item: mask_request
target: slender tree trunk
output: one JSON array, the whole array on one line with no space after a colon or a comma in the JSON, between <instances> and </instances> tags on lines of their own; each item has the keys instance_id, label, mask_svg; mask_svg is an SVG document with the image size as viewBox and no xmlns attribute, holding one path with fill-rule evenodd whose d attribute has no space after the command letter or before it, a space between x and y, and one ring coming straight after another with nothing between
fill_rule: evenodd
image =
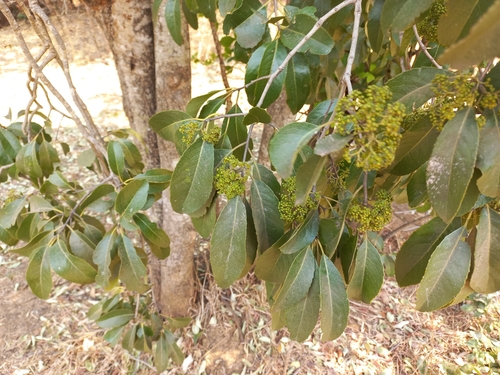
<instances>
[{"instance_id":1,"label":"slender tree trunk","mask_svg":"<svg viewBox=\"0 0 500 375\"><path fill-rule=\"evenodd\" d=\"M170 190L163 192L163 228L168 234L171 241L170 246L171 252L169 257L163 261L153 261L154 284L160 286L161 297L159 303L163 313L170 316L186 316L194 295L194 255L196 235L189 216L178 214L173 211L170 202ZM179 46L173 41L166 27L165 18L160 16L156 24L155 33L156 81L156 100L158 112L169 109L184 110L191 95L191 79L189 37L188 26L183 17L182 31L183 45ZM172 171L179 157L173 143L160 140L159 143L161 166ZM160 8L159 14L164 15L164 8Z\"/></svg>"},{"instance_id":2,"label":"slender tree trunk","mask_svg":"<svg viewBox=\"0 0 500 375\"><path fill-rule=\"evenodd\" d=\"M163 17L159 17L156 30L152 30L151 3L147 1L109 0L85 0L95 18L104 32L113 54L122 90L124 111L129 119L131 127L137 131L144 141L139 144L147 168L163 167L172 170L178 157L174 147L161 139L149 128L148 119L158 111L169 109L183 109L190 97L191 86L190 55L188 32L186 25L183 27L185 43L179 48L170 37ZM187 216L175 214L170 205L169 195L167 191L149 214L169 234L171 241L171 254L167 260L159 262L154 256L150 260L151 278L155 300L162 313L169 316L187 316L194 290L193 256L195 243L195 233Z\"/></svg>"}]
</instances>

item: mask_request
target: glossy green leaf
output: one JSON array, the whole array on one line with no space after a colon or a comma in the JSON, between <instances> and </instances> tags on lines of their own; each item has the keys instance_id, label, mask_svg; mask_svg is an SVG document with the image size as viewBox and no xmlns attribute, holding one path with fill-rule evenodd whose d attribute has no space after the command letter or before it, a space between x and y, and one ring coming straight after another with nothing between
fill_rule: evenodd
<instances>
[{"instance_id":1,"label":"glossy green leaf","mask_svg":"<svg viewBox=\"0 0 500 375\"><path fill-rule=\"evenodd\" d=\"M120 214L123 221L127 221L131 220L132 216L144 207L147 199L149 185L146 180L139 179L130 181L126 186L121 189L117 196L115 204L115 208L118 214Z\"/></svg>"},{"instance_id":2,"label":"glossy green leaf","mask_svg":"<svg viewBox=\"0 0 500 375\"><path fill-rule=\"evenodd\" d=\"M297 228L293 233L289 240L284 244L280 247L280 251L285 254L290 254L295 253L303 249L310 244L316 237L318 233L319 227L319 214L317 210L315 210L310 212L306 218Z\"/></svg>"},{"instance_id":3,"label":"glossy green leaf","mask_svg":"<svg viewBox=\"0 0 500 375\"><path fill-rule=\"evenodd\" d=\"M470 30L469 34L459 41L446 49L438 59L441 64L450 64L452 68L459 69L464 69L472 65L481 63L483 61L492 59L500 55L500 49L498 42L500 35L500 24L498 20L500 16L500 3L497 1L492 5Z\"/></svg>"},{"instance_id":4,"label":"glossy green leaf","mask_svg":"<svg viewBox=\"0 0 500 375\"><path fill-rule=\"evenodd\" d=\"M469 34L471 28L493 3L496 0L455 0L446 3L446 13L440 17L437 31L439 43L444 46L449 46L458 40Z\"/></svg>"},{"instance_id":5,"label":"glossy green leaf","mask_svg":"<svg viewBox=\"0 0 500 375\"><path fill-rule=\"evenodd\" d=\"M370 303L378 294L382 286L384 275L383 267L379 253L372 243L366 238L363 242L357 249L356 262L353 275L348 286L347 291L349 298L359 300L366 303Z\"/></svg>"},{"instance_id":6,"label":"glossy green leaf","mask_svg":"<svg viewBox=\"0 0 500 375\"><path fill-rule=\"evenodd\" d=\"M136 213L133 217L134 222L138 225L143 235L147 240L160 247L170 247L170 240L168 236L163 229L159 228L155 223L151 222L147 216L141 213Z\"/></svg>"},{"instance_id":7,"label":"glossy green leaf","mask_svg":"<svg viewBox=\"0 0 500 375\"><path fill-rule=\"evenodd\" d=\"M446 236L460 227L460 219L455 219L449 224L444 223L440 218L436 217L416 230L404 243L397 255L395 268L397 281L400 286L407 286L417 284L421 281L430 258L436 248Z\"/></svg>"},{"instance_id":8,"label":"glossy green leaf","mask_svg":"<svg viewBox=\"0 0 500 375\"><path fill-rule=\"evenodd\" d=\"M419 206L428 199L426 179L426 175L427 163L424 163L421 167L414 172L409 181L407 187L408 205L413 208Z\"/></svg>"},{"instance_id":9,"label":"glossy green leaf","mask_svg":"<svg viewBox=\"0 0 500 375\"><path fill-rule=\"evenodd\" d=\"M278 199L270 187L260 180L253 179L251 186L251 205L253 218L256 231L259 249L261 253L265 251L283 235L284 231L284 224L280 217L278 209Z\"/></svg>"},{"instance_id":10,"label":"glossy green leaf","mask_svg":"<svg viewBox=\"0 0 500 375\"><path fill-rule=\"evenodd\" d=\"M183 363L184 359L184 355L181 350L178 346L176 342L177 341L175 336L169 331L168 330L164 330L164 332L166 339L169 354L175 364L180 365Z\"/></svg>"},{"instance_id":11,"label":"glossy green leaf","mask_svg":"<svg viewBox=\"0 0 500 375\"><path fill-rule=\"evenodd\" d=\"M111 276L111 272L109 268L111 263L113 253L116 248L116 242L117 236L116 231L117 230L113 229L106 234L100 242L96 245L95 251L93 255L93 261L98 267L98 274L96 278L96 283L104 287L108 285Z\"/></svg>"},{"instance_id":12,"label":"glossy green leaf","mask_svg":"<svg viewBox=\"0 0 500 375\"><path fill-rule=\"evenodd\" d=\"M318 272L318 268L315 263L315 274L308 292L302 300L285 310L285 317L287 326L290 333L291 339L301 342L307 339L313 330L317 322L320 306L320 288Z\"/></svg>"},{"instance_id":13,"label":"glossy green leaf","mask_svg":"<svg viewBox=\"0 0 500 375\"><path fill-rule=\"evenodd\" d=\"M415 20L416 19L431 6L434 0L386 0L383 5L381 17L381 25L384 32L391 28L393 32L403 31L413 25Z\"/></svg>"},{"instance_id":14,"label":"glossy green leaf","mask_svg":"<svg viewBox=\"0 0 500 375\"><path fill-rule=\"evenodd\" d=\"M249 110L248 114L244 116L243 120L243 124L246 125L250 125L254 123L258 123L269 124L272 120L271 116L268 114L266 110L258 107L254 107Z\"/></svg>"},{"instance_id":15,"label":"glossy green leaf","mask_svg":"<svg viewBox=\"0 0 500 375\"><path fill-rule=\"evenodd\" d=\"M140 151L134 143L127 139L121 138L117 138L116 142L118 142L122 148L126 163L128 167L140 173L144 167L142 163L142 157Z\"/></svg>"},{"instance_id":16,"label":"glossy green leaf","mask_svg":"<svg viewBox=\"0 0 500 375\"><path fill-rule=\"evenodd\" d=\"M333 153L338 153L344 149L354 136L350 135L343 136L336 133L328 135L317 142L313 152L317 155L324 156Z\"/></svg>"},{"instance_id":17,"label":"glossy green leaf","mask_svg":"<svg viewBox=\"0 0 500 375\"><path fill-rule=\"evenodd\" d=\"M45 177L50 175L54 170L54 165L60 162L56 149L47 141L43 140L39 147L38 154L39 152L40 166Z\"/></svg>"},{"instance_id":18,"label":"glossy green leaf","mask_svg":"<svg viewBox=\"0 0 500 375\"><path fill-rule=\"evenodd\" d=\"M470 285L476 292L485 294L495 292L500 290L500 215L488 206L485 206L482 210L477 228L477 232L474 255L474 269L470 281Z\"/></svg>"},{"instance_id":19,"label":"glossy green leaf","mask_svg":"<svg viewBox=\"0 0 500 375\"><path fill-rule=\"evenodd\" d=\"M208 209L204 215L196 218L195 217L191 217L192 224L198 233L204 238L209 238L215 225L217 217L216 216L217 212L218 200L214 199Z\"/></svg>"},{"instance_id":20,"label":"glossy green leaf","mask_svg":"<svg viewBox=\"0 0 500 375\"><path fill-rule=\"evenodd\" d=\"M245 85L255 80L269 75L275 72L287 56L287 49L276 40L276 41L263 45L253 52L248 62L245 77ZM273 82L260 107L265 109L278 98L282 90L285 79L285 74L281 73ZM260 100L268 80L262 79L247 87L246 91L249 103L253 106L257 106Z\"/></svg>"},{"instance_id":21,"label":"glossy green leaf","mask_svg":"<svg viewBox=\"0 0 500 375\"><path fill-rule=\"evenodd\" d=\"M260 279L271 283L278 284L283 283L293 261L298 254L299 253L287 254L283 254L278 248L289 239L290 235L287 233L261 255L258 257L254 271L256 276Z\"/></svg>"},{"instance_id":22,"label":"glossy green leaf","mask_svg":"<svg viewBox=\"0 0 500 375\"><path fill-rule=\"evenodd\" d=\"M34 237L30 240L28 244L20 248L11 249L9 252L28 257L32 257L33 252L37 251L40 247L47 247L47 245L53 237L53 230L46 230L39 233Z\"/></svg>"},{"instance_id":23,"label":"glossy green leaf","mask_svg":"<svg viewBox=\"0 0 500 375\"><path fill-rule=\"evenodd\" d=\"M290 177L293 171L294 163L303 146L307 144L314 134L316 134L320 128L316 125L304 122L296 122L288 125L279 130L271 140L269 146L269 154L272 163L281 177L286 178Z\"/></svg>"},{"instance_id":24,"label":"glossy green leaf","mask_svg":"<svg viewBox=\"0 0 500 375\"><path fill-rule=\"evenodd\" d=\"M421 311L430 311L438 309L445 306L454 300L464 285L470 268L471 255L470 246L461 239L467 235L467 231L465 227L461 227L448 235L442 241L431 256L423 278L416 293L417 300L416 304L416 308Z\"/></svg>"},{"instance_id":25,"label":"glossy green leaf","mask_svg":"<svg viewBox=\"0 0 500 375\"><path fill-rule=\"evenodd\" d=\"M119 274L120 279L124 282L128 290L131 290L139 293L143 293L150 289L148 285L144 283L144 278L147 274L145 266L136 251L131 240L122 234L121 239L118 245L118 254L121 260L121 264Z\"/></svg>"},{"instance_id":26,"label":"glossy green leaf","mask_svg":"<svg viewBox=\"0 0 500 375\"><path fill-rule=\"evenodd\" d=\"M212 192L213 176L214 154L213 144L206 142L199 138L185 152L181 157L173 173L171 183L171 203L173 208L176 212L190 214L194 213L204 206L210 197Z\"/></svg>"},{"instance_id":27,"label":"glossy green leaf","mask_svg":"<svg viewBox=\"0 0 500 375\"><path fill-rule=\"evenodd\" d=\"M176 110L167 110L156 114L150 118L149 123L150 127L164 139L175 143L175 136L178 129L183 125L194 121L193 116L185 112L180 111ZM196 98L192 99L195 100Z\"/></svg>"},{"instance_id":28,"label":"glossy green leaf","mask_svg":"<svg viewBox=\"0 0 500 375\"><path fill-rule=\"evenodd\" d=\"M169 362L169 355L167 343L166 339L164 334L162 332L159 339L156 344L154 355L154 362L156 370L160 373L166 370Z\"/></svg>"},{"instance_id":29,"label":"glossy green leaf","mask_svg":"<svg viewBox=\"0 0 500 375\"><path fill-rule=\"evenodd\" d=\"M310 32L317 22L317 19L307 14L302 13L296 15L293 23L288 28L281 30L281 39L283 43L287 48L291 49L295 48L302 39ZM334 45L333 39L326 29L322 25L305 43L304 45L299 48L298 52L303 52L301 53L309 52L316 55L326 55L330 53Z\"/></svg>"},{"instance_id":30,"label":"glossy green leaf","mask_svg":"<svg viewBox=\"0 0 500 375\"><path fill-rule=\"evenodd\" d=\"M244 200L247 217L246 245L246 260L245 265L239 277L240 278L244 277L249 271L254 264L257 256L258 245L256 231L254 224L253 216L251 207L248 201Z\"/></svg>"},{"instance_id":31,"label":"glossy green leaf","mask_svg":"<svg viewBox=\"0 0 500 375\"><path fill-rule=\"evenodd\" d=\"M18 153L22 146L17 138L9 131L5 129L0 129L0 143L3 148L10 159L15 160Z\"/></svg>"},{"instance_id":32,"label":"glossy green leaf","mask_svg":"<svg viewBox=\"0 0 500 375\"><path fill-rule=\"evenodd\" d=\"M96 187L81 203L78 207L76 212L80 214L86 208L104 197L108 196L116 191L113 186L108 184L104 184Z\"/></svg>"},{"instance_id":33,"label":"glossy green leaf","mask_svg":"<svg viewBox=\"0 0 500 375\"><path fill-rule=\"evenodd\" d=\"M210 20L210 22L215 23L217 22L216 15L217 4L217 0L200 0L202 1L197 1L198 7L201 12L204 16Z\"/></svg>"},{"instance_id":34,"label":"glossy green leaf","mask_svg":"<svg viewBox=\"0 0 500 375\"><path fill-rule=\"evenodd\" d=\"M166 24L172 38L176 43L179 47L183 43L182 32L181 15L180 4L180 0L168 0L166 4L165 10L165 14Z\"/></svg>"},{"instance_id":35,"label":"glossy green leaf","mask_svg":"<svg viewBox=\"0 0 500 375\"><path fill-rule=\"evenodd\" d=\"M21 174L22 173L26 174L32 178L39 178L43 177L43 172L40 166L39 161L37 157L36 147L36 143L33 141L23 146L17 155L16 160L16 166Z\"/></svg>"},{"instance_id":36,"label":"glossy green leaf","mask_svg":"<svg viewBox=\"0 0 500 375\"><path fill-rule=\"evenodd\" d=\"M127 350L131 353L133 353L136 340L137 340L137 334L136 336L137 330L137 324L133 324L125 334L123 335L122 344L123 349Z\"/></svg>"},{"instance_id":37,"label":"glossy green leaf","mask_svg":"<svg viewBox=\"0 0 500 375\"><path fill-rule=\"evenodd\" d=\"M366 26L366 30L369 42L372 49L375 53L379 53L380 50L385 39L383 31L381 25L381 18L382 10L385 0L375 0L372 6L368 15L368 21Z\"/></svg>"},{"instance_id":38,"label":"glossy green leaf","mask_svg":"<svg viewBox=\"0 0 500 375\"><path fill-rule=\"evenodd\" d=\"M243 116L236 117L229 117L224 119L222 126L222 134L226 134L230 141L233 148L233 155L239 159L239 160L243 160L244 152L244 147L241 146L245 144L248 135L247 128L243 123ZM235 104L228 112L228 114L233 114L242 113L240 107ZM253 143L250 139L249 148L252 149L253 147Z\"/></svg>"},{"instance_id":39,"label":"glossy green leaf","mask_svg":"<svg viewBox=\"0 0 500 375\"><path fill-rule=\"evenodd\" d=\"M301 165L297 171L296 178L296 205L303 205L306 201L313 189L321 175L325 173L325 169L324 167L327 160L325 157L321 157L317 155L312 155L305 163Z\"/></svg>"},{"instance_id":40,"label":"glossy green leaf","mask_svg":"<svg viewBox=\"0 0 500 375\"><path fill-rule=\"evenodd\" d=\"M78 164L83 167L92 167L93 163L95 162L96 158L95 152L91 149L88 149L83 151L78 155L77 160Z\"/></svg>"},{"instance_id":41,"label":"glossy green leaf","mask_svg":"<svg viewBox=\"0 0 500 375\"><path fill-rule=\"evenodd\" d=\"M112 329L118 327L123 326L129 322L134 318L134 311L130 309L116 309L104 314L100 318L96 320L97 325L102 328L108 329Z\"/></svg>"},{"instance_id":42,"label":"glossy green leaf","mask_svg":"<svg viewBox=\"0 0 500 375\"><path fill-rule=\"evenodd\" d=\"M287 104L293 114L296 114L305 104L309 96L312 86L312 76L307 59L303 55L297 54L289 61L286 70L285 86L287 98Z\"/></svg>"},{"instance_id":43,"label":"glossy green leaf","mask_svg":"<svg viewBox=\"0 0 500 375\"><path fill-rule=\"evenodd\" d=\"M96 245L83 233L81 231L73 230L70 235L69 240L69 245L72 253L76 256L80 258L85 260L88 264L94 264L93 259L93 255Z\"/></svg>"},{"instance_id":44,"label":"glossy green leaf","mask_svg":"<svg viewBox=\"0 0 500 375\"><path fill-rule=\"evenodd\" d=\"M34 196L29 197L30 212L47 212L52 211L55 209L54 208L48 201L41 197L37 195L32 195Z\"/></svg>"},{"instance_id":45,"label":"glossy green leaf","mask_svg":"<svg viewBox=\"0 0 500 375\"><path fill-rule=\"evenodd\" d=\"M3 207L0 211L0 226L7 229L14 225L18 216L24 207L26 200L25 198L20 198L14 200Z\"/></svg>"},{"instance_id":46,"label":"glossy green leaf","mask_svg":"<svg viewBox=\"0 0 500 375\"><path fill-rule=\"evenodd\" d=\"M334 340L341 335L347 326L349 311L349 304L344 282L338 270L324 254L321 259L319 270L320 297L321 311L321 327L323 340Z\"/></svg>"},{"instance_id":47,"label":"glossy green leaf","mask_svg":"<svg viewBox=\"0 0 500 375\"><path fill-rule=\"evenodd\" d=\"M214 277L218 285L222 288L227 288L239 277L246 263L246 244L247 222L246 209L240 197L238 196L230 200L224 208L220 215L214 228L211 240L211 245L210 260Z\"/></svg>"},{"instance_id":48,"label":"glossy green leaf","mask_svg":"<svg viewBox=\"0 0 500 375\"><path fill-rule=\"evenodd\" d=\"M267 17L265 7L257 0L244 0L242 5L236 10L230 14L226 15L223 26L224 33L229 35L230 28L234 29L237 42L242 48L254 48L262 39L266 30Z\"/></svg>"},{"instance_id":49,"label":"glossy green leaf","mask_svg":"<svg viewBox=\"0 0 500 375\"><path fill-rule=\"evenodd\" d=\"M403 133L402 138L396 152L395 158L392 164L391 174L401 176L409 174L416 170L430 158L434 144L439 134L435 127L431 124L430 117L426 116L422 118L409 129Z\"/></svg>"},{"instance_id":50,"label":"glossy green leaf","mask_svg":"<svg viewBox=\"0 0 500 375\"><path fill-rule=\"evenodd\" d=\"M412 69L399 74L387 82L387 85L393 94L392 101L397 101L405 105L408 112L413 111L413 109L421 106L434 96L432 89L432 81L436 75L441 74L451 75L452 73L446 70L430 67L421 67L423 68Z\"/></svg>"},{"instance_id":51,"label":"glossy green leaf","mask_svg":"<svg viewBox=\"0 0 500 375\"><path fill-rule=\"evenodd\" d=\"M270 187L274 194L278 197L281 191L281 187L276 177L272 171L264 166L260 164L256 164L256 166L254 165L252 169L252 178L263 182L269 187Z\"/></svg>"},{"instance_id":52,"label":"glossy green leaf","mask_svg":"<svg viewBox=\"0 0 500 375\"><path fill-rule=\"evenodd\" d=\"M317 266L312 252L310 248L306 248L297 254L291 265L286 277L281 287L275 297L275 302L272 306L273 310L277 310L286 309L294 305L304 298L308 292L313 280L315 269Z\"/></svg>"},{"instance_id":53,"label":"glossy green leaf","mask_svg":"<svg viewBox=\"0 0 500 375\"><path fill-rule=\"evenodd\" d=\"M66 245L63 240L59 239L50 247L49 258L52 269L60 276L68 281L80 284L87 284L95 282L96 273L95 269L88 263L84 260L71 254L68 250Z\"/></svg>"},{"instance_id":54,"label":"glossy green leaf","mask_svg":"<svg viewBox=\"0 0 500 375\"><path fill-rule=\"evenodd\" d=\"M355 267L355 263L357 251L358 237L358 232L351 235L345 232L344 232L340 238L337 249L338 256L340 260L342 272L344 279L345 283L348 284L353 276L353 272Z\"/></svg>"},{"instance_id":55,"label":"glossy green leaf","mask_svg":"<svg viewBox=\"0 0 500 375\"><path fill-rule=\"evenodd\" d=\"M123 181L129 177L128 173L125 169L125 156L122 149L121 145L116 141L110 141L107 146L108 158L109 165L112 171Z\"/></svg>"},{"instance_id":56,"label":"glossy green leaf","mask_svg":"<svg viewBox=\"0 0 500 375\"><path fill-rule=\"evenodd\" d=\"M109 330L104 334L103 339L110 344L111 347L114 347L119 341L122 336L125 326L120 326L122 327L117 327L110 330Z\"/></svg>"},{"instance_id":57,"label":"glossy green leaf","mask_svg":"<svg viewBox=\"0 0 500 375\"><path fill-rule=\"evenodd\" d=\"M38 233L38 227L40 224L41 219L39 213L31 213L26 215L19 226L16 232L16 238L23 241L28 242Z\"/></svg>"},{"instance_id":58,"label":"glossy green leaf","mask_svg":"<svg viewBox=\"0 0 500 375\"><path fill-rule=\"evenodd\" d=\"M43 246L34 251L30 258L30 262L26 271L26 280L33 293L38 297L42 299L47 299L50 295L52 288L52 280L50 263L49 258L49 251L47 246Z\"/></svg>"},{"instance_id":59,"label":"glossy green leaf","mask_svg":"<svg viewBox=\"0 0 500 375\"><path fill-rule=\"evenodd\" d=\"M232 13L234 10L239 8L242 4L242 0L219 0L218 4L220 13L222 17L225 17L227 13Z\"/></svg>"},{"instance_id":60,"label":"glossy green leaf","mask_svg":"<svg viewBox=\"0 0 500 375\"><path fill-rule=\"evenodd\" d=\"M473 174L479 142L479 132L473 108L467 108L457 112L455 117L446 124L437 139L430 159L427 166L427 189L430 202L438 215L446 222L450 222L458 212Z\"/></svg>"},{"instance_id":61,"label":"glossy green leaf","mask_svg":"<svg viewBox=\"0 0 500 375\"><path fill-rule=\"evenodd\" d=\"M483 175L477 180L477 185L482 194L491 197L496 197L500 196L500 123L497 111L495 110L489 110L484 113L486 119L486 123L480 131L480 138L478 152L478 157L476 163L476 167L480 169Z\"/></svg>"}]
</instances>

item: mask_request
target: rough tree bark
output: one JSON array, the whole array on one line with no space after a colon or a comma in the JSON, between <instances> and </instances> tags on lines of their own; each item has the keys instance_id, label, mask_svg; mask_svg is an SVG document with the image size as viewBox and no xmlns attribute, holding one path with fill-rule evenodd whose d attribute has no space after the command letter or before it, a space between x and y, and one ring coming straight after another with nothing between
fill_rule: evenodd
<instances>
[{"instance_id":1,"label":"rough tree bark","mask_svg":"<svg viewBox=\"0 0 500 375\"><path fill-rule=\"evenodd\" d=\"M183 29L185 43L179 48L170 37L166 28L164 17L159 17L156 30L153 29L150 1L110 0L85 0L92 14L104 32L113 54L122 90L124 111L130 121L131 127L137 131L145 141L139 145L147 168L163 167L171 170L178 156L173 146L162 140L148 126L148 119L158 111L169 109L183 109L190 98L191 83L189 38L186 24ZM193 257L195 242L195 233L188 218L177 214L171 209L168 193L153 207L153 219L157 221L169 235L171 240L171 256L162 262L153 257L150 259L153 290L157 304L163 314L170 316L186 316L194 293Z\"/></svg>"}]
</instances>

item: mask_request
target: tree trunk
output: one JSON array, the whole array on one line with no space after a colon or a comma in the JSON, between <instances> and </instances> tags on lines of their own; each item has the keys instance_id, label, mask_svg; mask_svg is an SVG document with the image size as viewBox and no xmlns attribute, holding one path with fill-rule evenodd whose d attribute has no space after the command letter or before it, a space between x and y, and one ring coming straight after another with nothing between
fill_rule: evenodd
<instances>
[{"instance_id":1,"label":"tree trunk","mask_svg":"<svg viewBox=\"0 0 500 375\"><path fill-rule=\"evenodd\" d=\"M130 121L131 127L137 131L144 141L138 144L147 168L166 168L172 170L178 157L174 146L160 139L150 128L147 120L158 111L169 109L183 109L190 97L190 52L187 26L183 28L185 43L180 47L173 42L166 28L164 17L159 17L156 30L152 30L151 3L147 1L109 0L85 0L92 14L104 32L113 54L122 90L124 111ZM175 213L170 206L168 190L150 211L151 217L169 234L171 241L171 254L167 260L161 262L154 257L150 258L151 279L156 302L161 312L169 316L186 316L194 293L193 260L195 237L189 218ZM159 14L165 14L162 9Z\"/></svg>"},{"instance_id":2,"label":"tree trunk","mask_svg":"<svg viewBox=\"0 0 500 375\"><path fill-rule=\"evenodd\" d=\"M189 216L179 214L173 211L170 202L170 189L163 192L163 229L169 234L171 254L165 261L153 261L154 285L159 283L161 294L159 304L163 313L172 317L186 316L191 305L194 294L194 255L196 235ZM184 110L191 95L191 79L189 37L188 26L184 19L182 27L183 45L179 46L173 41L166 27L165 18L160 16L157 22L155 31L156 81L156 96L157 110L161 111L169 109ZM173 144L159 139L160 156L162 168L173 170L179 157ZM160 15L164 15L164 6L159 11Z\"/></svg>"}]
</instances>

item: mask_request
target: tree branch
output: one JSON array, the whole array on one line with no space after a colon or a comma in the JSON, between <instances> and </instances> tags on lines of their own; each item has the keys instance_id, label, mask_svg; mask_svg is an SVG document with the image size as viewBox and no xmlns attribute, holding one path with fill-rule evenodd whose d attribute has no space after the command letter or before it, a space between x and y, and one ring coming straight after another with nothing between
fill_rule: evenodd
<instances>
[{"instance_id":1,"label":"tree branch","mask_svg":"<svg viewBox=\"0 0 500 375\"><path fill-rule=\"evenodd\" d=\"M416 25L413 25L413 31L419 45L421 49L424 53L429 59L438 69L442 69L442 66L439 64L437 62L430 54L427 49L427 48L423 42L422 41L418 33L418 31Z\"/></svg>"},{"instance_id":2,"label":"tree branch","mask_svg":"<svg viewBox=\"0 0 500 375\"><path fill-rule=\"evenodd\" d=\"M350 49L344 73L341 80L346 86L349 94L353 91L352 87L351 78L351 72L355 57L358 39L360 22L362 10L362 0L355 0L354 16L354 20L352 36Z\"/></svg>"},{"instance_id":3,"label":"tree branch","mask_svg":"<svg viewBox=\"0 0 500 375\"><path fill-rule=\"evenodd\" d=\"M230 85L228 79L225 62L222 54L222 50L220 41L218 37L216 24L210 21L210 25L215 46L219 62L220 72L221 72L221 76L224 86L228 90L230 90ZM232 107L231 94L226 99L226 111Z\"/></svg>"},{"instance_id":4,"label":"tree branch","mask_svg":"<svg viewBox=\"0 0 500 375\"><path fill-rule=\"evenodd\" d=\"M282 71L284 70L288 63L299 50L314 34L323 24L326 20L348 5L355 3L359 3L359 9L361 9L361 0L346 0L341 3L332 9L318 20L316 23L311 29L297 45L291 50L277 70L271 74L267 83L256 106L260 108L273 82ZM358 27L355 29L359 28L359 18L357 21ZM248 85L252 84L254 82L250 82ZM353 32L353 38L354 36L354 30ZM356 18L355 23L356 25ZM357 36L357 29L356 34Z\"/></svg>"}]
</instances>

